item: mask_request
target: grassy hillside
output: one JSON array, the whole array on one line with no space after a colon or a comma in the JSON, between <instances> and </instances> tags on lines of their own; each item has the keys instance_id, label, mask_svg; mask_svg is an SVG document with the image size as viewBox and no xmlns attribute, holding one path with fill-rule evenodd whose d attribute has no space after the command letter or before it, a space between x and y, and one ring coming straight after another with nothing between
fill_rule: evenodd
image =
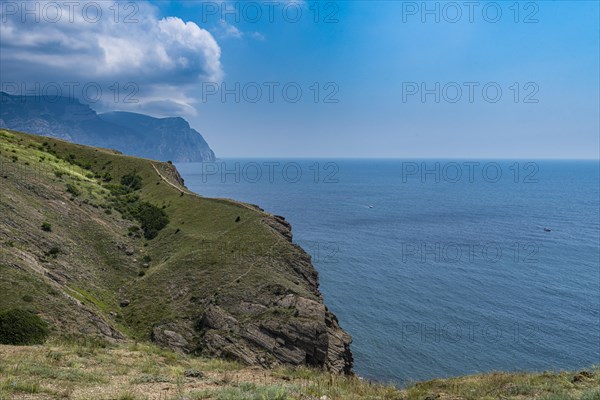
<instances>
[{"instance_id":1,"label":"grassy hillside","mask_svg":"<svg viewBox=\"0 0 600 400\"><path fill-rule=\"evenodd\" d=\"M203 198L188 191L173 165L125 156L110 150L92 148L32 135L0 129L0 312L18 309L31 311L47 323L51 338L44 346L0 346L0 399L398 399L487 399L600 400L600 376L597 370L575 373L514 374L502 373L419 383L405 390L370 383L351 376L338 375L351 369L350 338L323 304L318 288L318 276L305 252L291 243L290 226L281 218L270 215L252 206L229 200Z\"/></svg>"},{"instance_id":2,"label":"grassy hillside","mask_svg":"<svg viewBox=\"0 0 600 400\"><path fill-rule=\"evenodd\" d=\"M234 362L185 356L149 345L133 344L110 345L97 341L66 342L54 341L45 346L28 347L0 346L0 399L59 399L63 398L87 400L104 399L128 400L162 399L269 400L303 399L351 400L355 399L408 400L441 399L464 400L516 399L561 400L600 400L600 370L594 370L577 373L497 373L418 383L402 390L361 380L355 377L333 375L305 367L293 368L280 367L270 370L246 367Z\"/></svg>"},{"instance_id":3,"label":"grassy hillside","mask_svg":"<svg viewBox=\"0 0 600 400\"><path fill-rule=\"evenodd\" d=\"M73 336L99 335L105 338L149 340L181 351L239 359L247 363L268 366L280 364L309 364L347 372L351 368L350 337L340 329L334 316L323 306L316 273L304 251L291 243L289 227L284 220L265 213L255 207L229 200L204 198L187 191L173 165L121 155L113 151L82 146L58 140L0 129L0 211L3 216L0 226L0 267L2 271L0 309L24 308L34 311L48 321L54 334ZM161 218L168 222L165 227L151 225Z\"/></svg>"}]
</instances>

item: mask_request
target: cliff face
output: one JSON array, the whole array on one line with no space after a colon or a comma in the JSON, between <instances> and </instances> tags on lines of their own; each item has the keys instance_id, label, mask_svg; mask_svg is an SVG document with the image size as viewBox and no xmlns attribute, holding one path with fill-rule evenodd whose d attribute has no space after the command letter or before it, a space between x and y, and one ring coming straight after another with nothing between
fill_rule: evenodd
<instances>
[{"instance_id":1,"label":"cliff face","mask_svg":"<svg viewBox=\"0 0 600 400\"><path fill-rule=\"evenodd\" d=\"M352 369L351 337L341 329L336 318L325 306L318 287L318 275L306 253L292 242L291 226L282 218L265 213L254 207L233 201L204 198L188 191L175 168L169 164L123 156L110 151L81 146L53 139L0 130L0 271L0 309L27 308L34 310L50 323L55 334L75 336L97 336L116 341L127 339L149 340L181 352L231 358L252 365L311 365L346 374ZM129 195L126 201L147 202L164 211L170 221L152 240L145 239L141 234L139 223L116 207L114 194L122 177L134 171L142 178L142 187ZM48 223L52 229L41 229L43 223Z\"/></svg>"},{"instance_id":2,"label":"cliff face","mask_svg":"<svg viewBox=\"0 0 600 400\"><path fill-rule=\"evenodd\" d=\"M291 226L279 218L268 216L261 221L271 227L276 226L275 231L294 247L294 255L288 259L289 265L307 285L314 296L305 297L281 287L273 287L268 291L229 307L211 304L205 310L198 324L200 335L198 350L204 354L237 359L251 365L258 364L268 368L278 364L320 366L337 373L351 373L353 359L350 349L351 337L340 328L337 318L323 303L318 287L318 277L316 271L310 262L310 257L300 248L291 244ZM160 329L154 331L154 338L160 341L165 335L160 336ZM284 318L262 318L266 314L287 316ZM165 342L176 349L180 344Z\"/></svg>"},{"instance_id":3,"label":"cliff face","mask_svg":"<svg viewBox=\"0 0 600 400\"><path fill-rule=\"evenodd\" d=\"M4 128L48 136L97 147L112 148L131 155L164 161L185 162L207 162L215 160L215 155L200 133L190 127L183 118L154 118L146 115L122 112L113 112L98 115L91 107L71 98L52 98L24 96L13 96L0 91L0 128Z\"/></svg>"},{"instance_id":4,"label":"cliff face","mask_svg":"<svg viewBox=\"0 0 600 400\"><path fill-rule=\"evenodd\" d=\"M177 162L191 162L214 161L215 155L200 133L190 127L187 121L182 118L165 118L159 119L140 114L121 112L112 112L98 115L101 120L127 130L136 132L143 140L138 143L139 152L147 154L149 158L160 160L171 160Z\"/></svg>"}]
</instances>

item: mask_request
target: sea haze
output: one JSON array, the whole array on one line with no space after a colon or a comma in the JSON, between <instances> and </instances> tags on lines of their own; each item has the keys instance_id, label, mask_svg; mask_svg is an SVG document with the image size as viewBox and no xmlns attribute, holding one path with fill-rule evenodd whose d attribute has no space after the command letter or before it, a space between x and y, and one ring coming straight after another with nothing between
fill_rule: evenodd
<instances>
[{"instance_id":1,"label":"sea haze","mask_svg":"<svg viewBox=\"0 0 600 400\"><path fill-rule=\"evenodd\" d=\"M363 377L403 384L413 381L496 370L574 370L600 363L599 161L459 160L225 160L214 163L176 165L189 188L203 196L230 198L256 204L273 213L283 215L293 226L294 240L313 256L327 305L339 317L342 327L352 334L355 371Z\"/></svg>"}]
</instances>

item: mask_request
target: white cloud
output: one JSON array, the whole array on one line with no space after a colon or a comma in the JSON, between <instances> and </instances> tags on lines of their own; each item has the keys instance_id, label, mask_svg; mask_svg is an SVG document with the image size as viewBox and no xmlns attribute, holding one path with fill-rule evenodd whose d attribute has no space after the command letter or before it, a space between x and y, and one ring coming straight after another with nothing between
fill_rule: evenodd
<instances>
[{"instance_id":1,"label":"white cloud","mask_svg":"<svg viewBox=\"0 0 600 400\"><path fill-rule=\"evenodd\" d=\"M237 27L229 23L224 20L220 20L219 33L220 36L224 38L232 38L241 39L244 35L244 33L240 31Z\"/></svg>"},{"instance_id":2,"label":"white cloud","mask_svg":"<svg viewBox=\"0 0 600 400\"><path fill-rule=\"evenodd\" d=\"M177 17L159 18L157 8L148 2L138 2L134 11L121 9L119 16L115 12L115 4L125 5L133 3L95 2L82 2L72 9L61 8L61 16L57 21L54 4L64 7L62 2L40 1L11 1L11 8L5 7L5 1L0 8L0 49L2 53L0 68L3 82L21 82L30 84L49 82L97 82L104 87L116 82L133 82L138 85L140 102L137 107L143 106L144 99L157 103L168 100L189 108L191 99L181 93L194 88L201 81L220 81L223 77L221 62L221 49L211 33L192 22L187 22ZM23 14L24 9L30 10L38 3L38 15ZM161 91L169 94L180 93L175 100L160 95ZM102 8L102 16L94 21L97 14L93 11L99 4ZM87 4L93 4L88 13L83 12Z\"/></svg>"}]
</instances>

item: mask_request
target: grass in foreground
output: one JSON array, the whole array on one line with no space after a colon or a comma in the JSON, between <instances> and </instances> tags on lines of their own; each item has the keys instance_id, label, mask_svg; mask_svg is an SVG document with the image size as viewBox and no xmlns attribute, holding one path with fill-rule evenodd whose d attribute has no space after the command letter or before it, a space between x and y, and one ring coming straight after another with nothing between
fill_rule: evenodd
<instances>
[{"instance_id":1,"label":"grass in foreground","mask_svg":"<svg viewBox=\"0 0 600 400\"><path fill-rule=\"evenodd\" d=\"M0 399L115 399L119 400L164 399L239 399L243 400L320 399L325 395L329 399L400 399L400 393L397 389L381 385L370 384L355 378L334 376L305 368L299 369L280 369L271 371L243 366L237 363L223 360L188 357L145 344L106 345L101 342L69 343L55 340L44 346L17 347L13 346L0 346Z\"/></svg>"},{"instance_id":2,"label":"grass in foreground","mask_svg":"<svg viewBox=\"0 0 600 400\"><path fill-rule=\"evenodd\" d=\"M46 345L25 347L0 346L0 399L114 399L118 400L171 399L259 400L310 399L379 399L432 400L436 399L471 400L489 399L600 400L600 369L573 373L496 373L418 383L404 390L365 381L357 378L336 376L307 368L266 370L246 367L234 362L188 357L145 344L131 344L109 345L100 341L69 342L56 340Z\"/></svg>"}]
</instances>

